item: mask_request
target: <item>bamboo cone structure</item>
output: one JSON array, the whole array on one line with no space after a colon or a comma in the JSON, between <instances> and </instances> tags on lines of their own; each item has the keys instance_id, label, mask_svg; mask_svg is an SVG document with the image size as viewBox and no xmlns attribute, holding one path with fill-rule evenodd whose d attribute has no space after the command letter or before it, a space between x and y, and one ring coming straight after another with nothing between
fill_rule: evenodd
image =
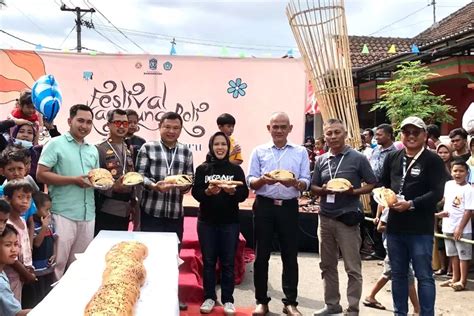
<instances>
[{"instance_id":1,"label":"bamboo cone structure","mask_svg":"<svg viewBox=\"0 0 474 316\"><path fill-rule=\"evenodd\" d=\"M348 133L347 141L354 148L360 147L360 131L355 102L349 46L343 0L303 0L290 0L286 9L287 17L305 64L306 70L313 86L320 110L324 121L330 118L337 118L345 123Z\"/></svg>"},{"instance_id":2,"label":"bamboo cone structure","mask_svg":"<svg viewBox=\"0 0 474 316\"><path fill-rule=\"evenodd\" d=\"M307 73L312 83L322 117L324 122L331 118L336 118L345 123L348 135L346 142L355 149L361 145L360 130L354 93L348 36L345 15L344 0L290 0L286 10L289 23L304 61ZM360 196L364 211L370 214L370 199L368 194Z\"/></svg>"}]
</instances>

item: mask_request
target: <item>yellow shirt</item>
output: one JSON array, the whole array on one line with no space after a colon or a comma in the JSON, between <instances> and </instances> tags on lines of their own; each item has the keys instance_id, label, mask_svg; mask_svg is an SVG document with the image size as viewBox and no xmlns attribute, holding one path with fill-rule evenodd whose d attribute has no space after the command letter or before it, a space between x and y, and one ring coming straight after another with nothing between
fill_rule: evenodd
<instances>
[{"instance_id":1,"label":"yellow shirt","mask_svg":"<svg viewBox=\"0 0 474 316\"><path fill-rule=\"evenodd\" d=\"M243 159L241 153L241 152L229 156L229 160L234 161L243 161ZM229 137L230 143L230 151L231 153L235 145L235 141L233 137L231 136Z\"/></svg>"}]
</instances>

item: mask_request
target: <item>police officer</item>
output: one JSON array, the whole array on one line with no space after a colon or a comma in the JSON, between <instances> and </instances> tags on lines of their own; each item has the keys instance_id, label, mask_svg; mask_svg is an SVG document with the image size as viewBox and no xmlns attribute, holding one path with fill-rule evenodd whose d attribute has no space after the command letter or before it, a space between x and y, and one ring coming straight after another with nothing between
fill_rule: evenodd
<instances>
[{"instance_id":1,"label":"police officer","mask_svg":"<svg viewBox=\"0 0 474 316\"><path fill-rule=\"evenodd\" d=\"M129 186L123 186L122 181L123 175L130 171L134 171L134 165L132 155L124 140L127 134L129 125L127 115L125 111L121 109L115 109L107 112L107 117L109 132L108 138L98 145L100 167L109 170L115 179L115 183L112 188L105 190L96 190L96 210L95 235L101 230L128 230L130 214L135 201L135 195L134 188Z\"/></svg>"}]
</instances>

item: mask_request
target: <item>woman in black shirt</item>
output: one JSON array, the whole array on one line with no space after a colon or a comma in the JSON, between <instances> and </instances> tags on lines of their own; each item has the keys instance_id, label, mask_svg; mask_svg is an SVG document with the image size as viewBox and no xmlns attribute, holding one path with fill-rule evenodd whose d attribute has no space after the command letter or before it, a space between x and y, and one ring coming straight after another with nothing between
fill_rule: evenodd
<instances>
[{"instance_id":1,"label":"woman in black shirt","mask_svg":"<svg viewBox=\"0 0 474 316\"><path fill-rule=\"evenodd\" d=\"M215 289L216 281L216 265L218 257L221 264L222 271L221 280L221 298L226 316L235 314L233 293L234 289L234 262L239 236L239 208L238 203L243 201L247 198L249 191L245 183L245 175L240 166L233 164L229 161L229 154L230 142L223 132L216 132L209 140L209 152L204 163L197 167L195 175L195 180L192 192L193 197L200 202L197 229L203 260L204 301L201 307L201 313L211 313L217 298ZM223 183L227 181L240 181L241 185Z\"/></svg>"}]
</instances>

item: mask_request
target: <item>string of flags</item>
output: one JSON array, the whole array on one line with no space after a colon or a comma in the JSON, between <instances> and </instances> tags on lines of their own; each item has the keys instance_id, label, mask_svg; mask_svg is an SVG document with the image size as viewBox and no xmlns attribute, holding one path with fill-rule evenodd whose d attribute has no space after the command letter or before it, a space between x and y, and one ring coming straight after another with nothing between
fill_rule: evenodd
<instances>
[{"instance_id":1,"label":"string of flags","mask_svg":"<svg viewBox=\"0 0 474 316\"><path fill-rule=\"evenodd\" d=\"M392 54L396 54L397 52L397 48L395 44L391 44L387 51L387 53ZM412 44L410 47L411 52L416 54L420 53L419 47L415 44ZM367 55L370 54L369 48L367 44L364 44L361 51L361 54Z\"/></svg>"}]
</instances>

